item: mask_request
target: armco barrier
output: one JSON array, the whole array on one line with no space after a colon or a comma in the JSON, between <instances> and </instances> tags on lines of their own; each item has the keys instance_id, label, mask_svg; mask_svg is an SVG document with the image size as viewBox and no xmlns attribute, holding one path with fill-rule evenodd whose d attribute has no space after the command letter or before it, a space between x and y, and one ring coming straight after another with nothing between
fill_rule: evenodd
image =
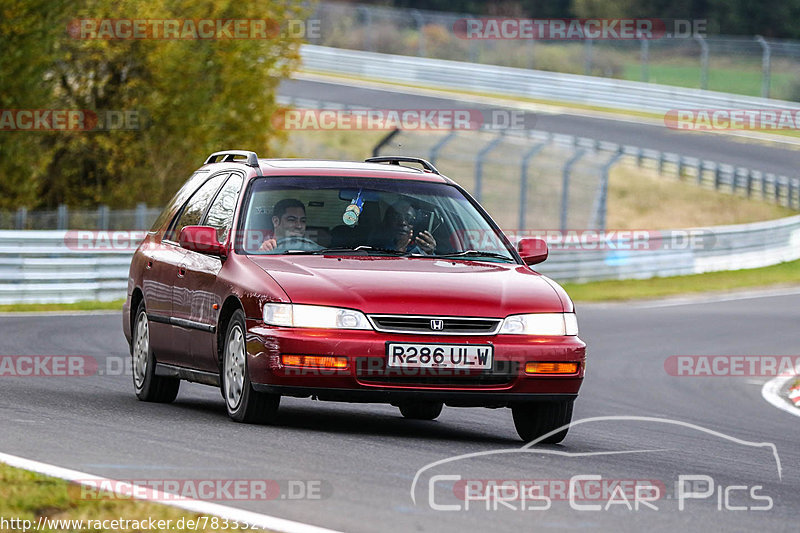
<instances>
[{"instance_id":1,"label":"armco barrier","mask_svg":"<svg viewBox=\"0 0 800 533\"><path fill-rule=\"evenodd\" d=\"M800 215L777 220L748 224L660 232L666 236L663 241L648 241L648 250L633 249L624 242L615 241L614 249L561 249L554 243L548 260L535 268L560 282L611 279L637 279L766 266L800 258ZM132 250L89 251L70 248L65 243L66 231L0 231L0 304L41 302L46 303L117 299L125 297L128 273Z\"/></svg>"},{"instance_id":2,"label":"armco barrier","mask_svg":"<svg viewBox=\"0 0 800 533\"><path fill-rule=\"evenodd\" d=\"M125 296L132 250L81 250L68 246L66 238L67 231L0 231L0 304L25 303L65 303L86 300L114 300Z\"/></svg>"},{"instance_id":3,"label":"armco barrier","mask_svg":"<svg viewBox=\"0 0 800 533\"><path fill-rule=\"evenodd\" d=\"M800 103L696 89L691 89L647 83L464 62L349 50L311 45L303 45L301 52L304 70L338 74L445 89L452 89L582 104L657 113L664 113L673 109L787 109L800 110Z\"/></svg>"}]
</instances>

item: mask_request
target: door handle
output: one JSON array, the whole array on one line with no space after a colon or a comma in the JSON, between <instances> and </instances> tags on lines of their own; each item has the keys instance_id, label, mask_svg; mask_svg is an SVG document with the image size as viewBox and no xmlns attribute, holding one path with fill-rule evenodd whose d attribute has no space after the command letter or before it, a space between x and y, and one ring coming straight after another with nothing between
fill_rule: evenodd
<instances>
[{"instance_id":1,"label":"door handle","mask_svg":"<svg viewBox=\"0 0 800 533\"><path fill-rule=\"evenodd\" d=\"M186 272L186 266L187 265L183 264L178 267L178 271L177 275L179 278L183 278L185 276Z\"/></svg>"}]
</instances>

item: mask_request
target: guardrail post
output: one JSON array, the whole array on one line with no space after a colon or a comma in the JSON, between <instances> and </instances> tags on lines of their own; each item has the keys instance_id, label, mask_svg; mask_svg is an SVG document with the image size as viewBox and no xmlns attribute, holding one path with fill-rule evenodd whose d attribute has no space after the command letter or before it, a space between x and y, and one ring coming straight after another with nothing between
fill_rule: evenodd
<instances>
[{"instance_id":1,"label":"guardrail post","mask_svg":"<svg viewBox=\"0 0 800 533\"><path fill-rule=\"evenodd\" d=\"M767 182L768 184L770 174L768 173L763 173L761 179L761 186L762 200L766 201L767 197Z\"/></svg>"},{"instance_id":2,"label":"guardrail post","mask_svg":"<svg viewBox=\"0 0 800 533\"><path fill-rule=\"evenodd\" d=\"M424 18L420 12L416 9L411 9L410 14L414 20L417 29L418 37L418 48L417 52L419 57L426 57L426 51L424 29L425 22Z\"/></svg>"},{"instance_id":3,"label":"guardrail post","mask_svg":"<svg viewBox=\"0 0 800 533\"><path fill-rule=\"evenodd\" d=\"M592 39L587 39L583 42L585 42L584 51L584 75L591 75L592 69L593 57L592 59L593 47L593 43Z\"/></svg>"},{"instance_id":4,"label":"guardrail post","mask_svg":"<svg viewBox=\"0 0 800 533\"><path fill-rule=\"evenodd\" d=\"M481 202L482 192L482 176L483 164L485 156L501 142L505 135L505 131L501 131L492 141L490 141L486 146L480 150L476 156L475 169L475 186L474 195L477 201Z\"/></svg>"},{"instance_id":5,"label":"guardrail post","mask_svg":"<svg viewBox=\"0 0 800 533\"><path fill-rule=\"evenodd\" d=\"M665 155L664 152L660 151L658 157L658 171L659 175L663 175L665 159Z\"/></svg>"},{"instance_id":6,"label":"guardrail post","mask_svg":"<svg viewBox=\"0 0 800 533\"><path fill-rule=\"evenodd\" d=\"M781 205L781 196L780 192L781 184L781 178L784 176L776 176L774 183L774 200L776 204Z\"/></svg>"},{"instance_id":7,"label":"guardrail post","mask_svg":"<svg viewBox=\"0 0 800 533\"><path fill-rule=\"evenodd\" d=\"M57 230L66 230L68 225L68 207L64 204L59 204L57 210Z\"/></svg>"},{"instance_id":8,"label":"guardrail post","mask_svg":"<svg viewBox=\"0 0 800 533\"><path fill-rule=\"evenodd\" d=\"M469 44L469 62L476 63L478 62L478 41L475 39L470 39Z\"/></svg>"},{"instance_id":9,"label":"guardrail post","mask_svg":"<svg viewBox=\"0 0 800 533\"><path fill-rule=\"evenodd\" d=\"M637 150L637 166L640 167L643 165L644 155L644 150L642 147L638 147Z\"/></svg>"},{"instance_id":10,"label":"guardrail post","mask_svg":"<svg viewBox=\"0 0 800 533\"><path fill-rule=\"evenodd\" d=\"M567 224L567 217L569 206L569 185L572 166L583 156L586 150L581 148L566 162L563 169L562 186L561 211L560 216L560 230L565 232Z\"/></svg>"},{"instance_id":11,"label":"guardrail post","mask_svg":"<svg viewBox=\"0 0 800 533\"><path fill-rule=\"evenodd\" d=\"M534 146L525 153L521 161L521 173L520 196L520 208L518 222L518 229L522 230L526 228L527 194L528 176L528 167L532 159L543 149L550 143L550 138Z\"/></svg>"},{"instance_id":12,"label":"guardrail post","mask_svg":"<svg viewBox=\"0 0 800 533\"><path fill-rule=\"evenodd\" d=\"M435 165L438 158L440 152L444 147L448 143L457 135L457 130L453 130L446 135L436 144L431 148L428 159L431 164Z\"/></svg>"},{"instance_id":13,"label":"guardrail post","mask_svg":"<svg viewBox=\"0 0 800 533\"><path fill-rule=\"evenodd\" d=\"M21 230L26 229L27 223L27 207L18 207L15 217L15 225L16 229Z\"/></svg>"},{"instance_id":14,"label":"guardrail post","mask_svg":"<svg viewBox=\"0 0 800 533\"><path fill-rule=\"evenodd\" d=\"M358 12L362 13L364 20L364 25L362 28L364 32L363 37L363 45L365 50L369 51L373 51L372 36L372 13L370 8L365 6L360 6L356 8Z\"/></svg>"},{"instance_id":15,"label":"guardrail post","mask_svg":"<svg viewBox=\"0 0 800 533\"><path fill-rule=\"evenodd\" d=\"M762 79L761 96L764 98L769 98L770 88L771 58L771 49L769 44L761 35L756 35L755 38L762 48Z\"/></svg>"},{"instance_id":16,"label":"guardrail post","mask_svg":"<svg viewBox=\"0 0 800 533\"><path fill-rule=\"evenodd\" d=\"M97 215L97 229L105 230L109 229L109 209L107 205L99 205Z\"/></svg>"},{"instance_id":17,"label":"guardrail post","mask_svg":"<svg viewBox=\"0 0 800 533\"><path fill-rule=\"evenodd\" d=\"M678 155L677 170L677 176L679 180L682 180L684 167L684 160L683 156Z\"/></svg>"},{"instance_id":18,"label":"guardrail post","mask_svg":"<svg viewBox=\"0 0 800 533\"><path fill-rule=\"evenodd\" d=\"M146 215L147 207L145 203L139 203L136 205L135 216L135 225L137 230L142 230L146 229Z\"/></svg>"},{"instance_id":19,"label":"guardrail post","mask_svg":"<svg viewBox=\"0 0 800 533\"><path fill-rule=\"evenodd\" d=\"M697 186L702 184L703 172L705 167L704 166L704 161L700 160L698 160L696 166L696 182Z\"/></svg>"},{"instance_id":20,"label":"guardrail post","mask_svg":"<svg viewBox=\"0 0 800 533\"><path fill-rule=\"evenodd\" d=\"M751 169L748 170L747 176L746 191L746 195L748 199L752 197L752 191L753 187L754 175L755 171Z\"/></svg>"},{"instance_id":21,"label":"guardrail post","mask_svg":"<svg viewBox=\"0 0 800 533\"><path fill-rule=\"evenodd\" d=\"M701 66L700 89L708 89L708 72L709 54L708 45L703 36L699 34L695 34L694 37L700 45L701 49L700 66Z\"/></svg>"},{"instance_id":22,"label":"guardrail post","mask_svg":"<svg viewBox=\"0 0 800 533\"><path fill-rule=\"evenodd\" d=\"M649 82L649 39L641 39L641 50L640 54L641 62L641 82Z\"/></svg>"},{"instance_id":23,"label":"guardrail post","mask_svg":"<svg viewBox=\"0 0 800 533\"><path fill-rule=\"evenodd\" d=\"M616 153L605 163L601 169L601 179L597 197L595 201L594 217L596 229L606 230L607 200L607 194L610 170L624 155L622 148L621 146Z\"/></svg>"}]
</instances>

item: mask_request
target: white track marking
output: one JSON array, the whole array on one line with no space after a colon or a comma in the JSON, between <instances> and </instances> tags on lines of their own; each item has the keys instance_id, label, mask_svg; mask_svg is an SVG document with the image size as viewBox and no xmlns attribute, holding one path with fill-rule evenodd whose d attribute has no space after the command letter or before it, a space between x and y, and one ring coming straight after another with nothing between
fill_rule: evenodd
<instances>
[{"instance_id":1,"label":"white track marking","mask_svg":"<svg viewBox=\"0 0 800 533\"><path fill-rule=\"evenodd\" d=\"M194 513L217 516L221 518L248 524L255 527L281 532L292 533L339 533L332 530L226 506L210 502L185 498L178 500L160 500L153 498L146 498L141 501L152 501L156 503L180 508ZM110 492L129 498L131 494L154 492L143 488L135 492L137 486L129 483L120 482L106 478L6 454L0 452L0 461L10 466L27 470L76 483L88 485L95 489L102 483L104 488L108 486L113 488ZM153 496L158 497L157 493Z\"/></svg>"}]
</instances>

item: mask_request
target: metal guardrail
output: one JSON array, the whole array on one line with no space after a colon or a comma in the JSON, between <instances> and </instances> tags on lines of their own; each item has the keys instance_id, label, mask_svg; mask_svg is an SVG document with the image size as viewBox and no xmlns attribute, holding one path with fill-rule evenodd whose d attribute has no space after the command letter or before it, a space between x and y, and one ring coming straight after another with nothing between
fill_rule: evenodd
<instances>
[{"instance_id":1,"label":"metal guardrail","mask_svg":"<svg viewBox=\"0 0 800 533\"><path fill-rule=\"evenodd\" d=\"M83 250L68 246L67 231L46 231L28 230L24 231L0 231L0 304L27 303L66 303L87 300L106 301L123 298L126 292L128 273L133 252L129 249L117 250Z\"/></svg>"},{"instance_id":2,"label":"metal guardrail","mask_svg":"<svg viewBox=\"0 0 800 533\"><path fill-rule=\"evenodd\" d=\"M673 85L725 91L757 96L796 100L800 99L800 84L791 80L800 65L800 41L785 39L766 39L761 36L719 35L676 25L673 30L649 39L604 39L553 40L536 38L507 39L493 32L480 39L466 39L463 31L465 19L486 19L481 15L381 6L361 3L320 1L315 3L309 18L319 23L319 31L308 34L310 44L330 47L542 70L649 82L667 79ZM730 76L737 76L736 84L731 85ZM545 24L547 19L537 19Z\"/></svg>"},{"instance_id":3,"label":"metal guardrail","mask_svg":"<svg viewBox=\"0 0 800 533\"><path fill-rule=\"evenodd\" d=\"M663 113L675 109L790 109L800 111L800 103L764 98L745 96L699 89L691 89L647 83L464 62L340 49L305 44L301 49L304 70L363 77L373 79L433 87L556 101L656 113Z\"/></svg>"},{"instance_id":4,"label":"metal guardrail","mask_svg":"<svg viewBox=\"0 0 800 533\"><path fill-rule=\"evenodd\" d=\"M611 279L636 279L760 267L800 258L800 215L777 220L748 224L658 232L655 239L651 233L643 248L635 244L636 235L605 241L601 236L596 242L597 249L586 249L596 245L564 246L564 234L551 241L551 257L536 269L560 282ZM0 231L0 304L73 302L84 300L112 300L125 297L131 253L131 249L100 251L75 250L67 246L66 231Z\"/></svg>"},{"instance_id":5,"label":"metal guardrail","mask_svg":"<svg viewBox=\"0 0 800 533\"><path fill-rule=\"evenodd\" d=\"M647 245L642 249L636 249L636 244L630 238L613 241L616 249L581 250L568 249L564 250L553 249L547 261L536 267L538 271L559 281L571 281L580 282L611 279L641 279L763 267L800 259L800 215L782 219L755 223L657 232L663 235L663 239L646 239Z\"/></svg>"}]
</instances>

